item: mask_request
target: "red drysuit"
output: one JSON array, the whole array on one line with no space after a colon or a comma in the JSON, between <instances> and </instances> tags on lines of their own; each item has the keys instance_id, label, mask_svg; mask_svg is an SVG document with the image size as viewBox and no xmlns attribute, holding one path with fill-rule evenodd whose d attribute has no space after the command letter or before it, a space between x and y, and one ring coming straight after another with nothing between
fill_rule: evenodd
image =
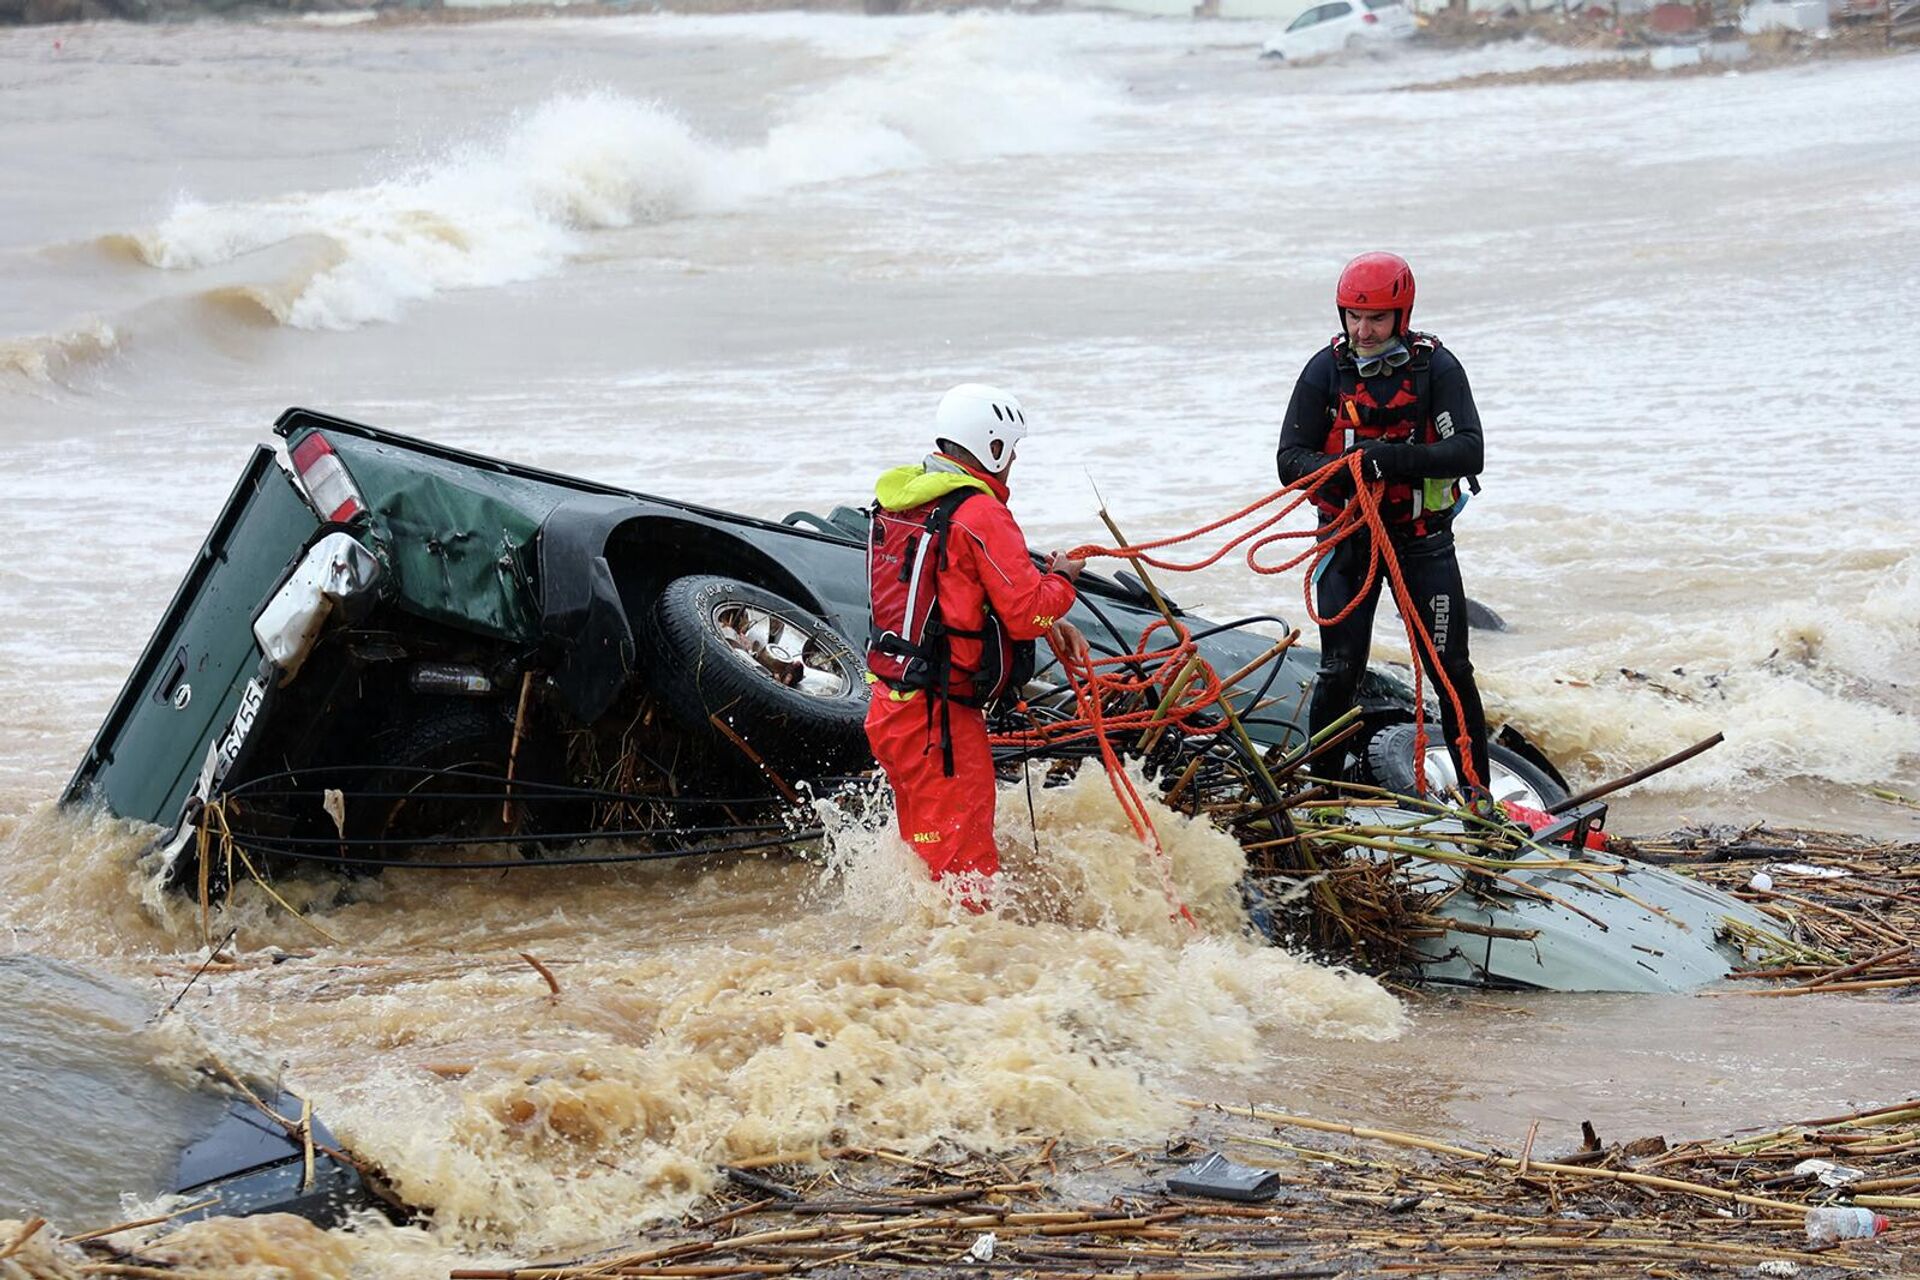
<instances>
[{"instance_id":1,"label":"red drysuit","mask_svg":"<svg viewBox=\"0 0 1920 1280\"><path fill-rule=\"evenodd\" d=\"M875 676L866 727L869 742L892 787L901 836L927 864L935 880L951 875L997 873L999 862L994 836L995 779L983 711L951 702L945 708L952 740L953 773L947 776L941 747L942 709L939 699L929 689L897 688ZM882 476L875 489L881 505L890 512L930 511L939 498L964 487L979 490L953 512L946 564L934 576L940 616L949 628L965 631L983 630L989 606L1012 640L1034 640L1044 635L1075 601L1075 588L1064 575L1041 573L1032 563L1025 538L1005 504L1006 488L997 478L969 471L938 454L925 464L894 469ZM957 635L950 639L956 693L969 697L974 691L967 675L980 669L982 640Z\"/></svg>"}]
</instances>

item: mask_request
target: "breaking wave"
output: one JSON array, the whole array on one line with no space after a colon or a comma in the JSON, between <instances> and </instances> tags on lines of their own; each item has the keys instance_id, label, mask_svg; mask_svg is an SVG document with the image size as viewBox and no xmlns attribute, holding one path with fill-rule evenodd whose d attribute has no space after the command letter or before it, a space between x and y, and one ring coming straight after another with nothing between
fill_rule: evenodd
<instances>
[{"instance_id":1,"label":"breaking wave","mask_svg":"<svg viewBox=\"0 0 1920 1280\"><path fill-rule=\"evenodd\" d=\"M288 298L276 290L256 300L277 322L306 329L341 329L397 318L408 305L448 290L500 286L549 274L583 248L585 233L740 207L796 187L990 156L1062 149L1082 142L1093 119L1117 104L1105 86L1052 68L1005 23L972 19L953 23L881 60L877 66L799 101L772 125L763 145L732 149L702 137L664 106L604 91L556 95L485 140L454 147L432 162L367 186L216 205L183 198L157 227L102 239L102 248L169 271L205 268L299 237L320 237L338 261L312 275Z\"/></svg>"},{"instance_id":2,"label":"breaking wave","mask_svg":"<svg viewBox=\"0 0 1920 1280\"><path fill-rule=\"evenodd\" d=\"M105 361L121 348L122 336L115 326L104 321L97 320L63 333L0 341L0 380L12 380L38 386L64 385L79 371Z\"/></svg>"},{"instance_id":3,"label":"breaking wave","mask_svg":"<svg viewBox=\"0 0 1920 1280\"><path fill-rule=\"evenodd\" d=\"M577 230L618 226L697 209L716 198L709 150L675 119L655 107L602 95L554 99L521 121L493 146L466 146L434 166L369 186L245 203L207 204L184 199L160 225L132 237L142 262L166 270L191 270L212 266L301 237L318 237L336 260L287 291L266 290L255 299L279 322L309 329L340 329L398 317L406 305L449 289L497 286L548 273L577 248Z\"/></svg>"},{"instance_id":4,"label":"breaking wave","mask_svg":"<svg viewBox=\"0 0 1920 1280\"><path fill-rule=\"evenodd\" d=\"M242 324L288 324L292 322L295 307L310 282L312 278L275 285L230 285L207 290L199 295L200 301L216 316L231 319Z\"/></svg>"}]
</instances>

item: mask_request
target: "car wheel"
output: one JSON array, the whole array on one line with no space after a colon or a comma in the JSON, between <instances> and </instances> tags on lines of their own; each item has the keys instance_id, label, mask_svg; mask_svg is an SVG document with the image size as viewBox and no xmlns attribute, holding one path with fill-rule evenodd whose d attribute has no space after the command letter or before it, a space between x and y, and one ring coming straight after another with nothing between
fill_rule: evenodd
<instances>
[{"instance_id":1,"label":"car wheel","mask_svg":"<svg viewBox=\"0 0 1920 1280\"><path fill-rule=\"evenodd\" d=\"M1568 797L1567 791L1541 768L1512 750L1497 743L1489 743L1489 789L1496 799L1509 800L1541 811ZM1365 753L1366 776L1376 785L1406 795L1418 795L1413 764L1415 728L1411 723L1396 723L1378 730L1368 742ZM1457 784L1457 777L1439 725L1429 724L1425 768L1429 795L1443 795Z\"/></svg>"},{"instance_id":2,"label":"car wheel","mask_svg":"<svg viewBox=\"0 0 1920 1280\"><path fill-rule=\"evenodd\" d=\"M662 590L653 609L651 630L658 664L650 674L651 685L672 717L689 733L712 739L711 717L718 716L773 770L799 776L841 768L864 768L869 758L864 728L867 703L864 657L826 621L772 591L727 577L701 574L675 579ZM747 763L733 744L720 744L716 758Z\"/></svg>"},{"instance_id":3,"label":"car wheel","mask_svg":"<svg viewBox=\"0 0 1920 1280\"><path fill-rule=\"evenodd\" d=\"M1343 46L1346 53L1351 54L1361 49L1365 42L1359 35L1351 35L1346 38Z\"/></svg>"}]
</instances>

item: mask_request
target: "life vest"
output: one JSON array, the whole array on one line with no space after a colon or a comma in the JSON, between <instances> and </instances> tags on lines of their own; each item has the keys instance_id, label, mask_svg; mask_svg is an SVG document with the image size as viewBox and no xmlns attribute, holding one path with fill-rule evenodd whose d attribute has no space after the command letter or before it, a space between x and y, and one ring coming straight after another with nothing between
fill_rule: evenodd
<instances>
[{"instance_id":1,"label":"life vest","mask_svg":"<svg viewBox=\"0 0 1920 1280\"><path fill-rule=\"evenodd\" d=\"M1443 438L1435 427L1431 410L1431 366L1434 351L1441 345L1437 336L1411 332L1404 338L1411 357L1399 369L1388 372L1399 380L1361 378L1358 363L1345 334L1334 337L1332 345L1336 382L1329 408L1329 427L1321 451L1337 456L1368 440L1433 443ZM1455 477L1423 480L1394 479L1383 482L1381 512L1391 524L1411 527L1415 534L1426 534L1430 521L1450 515L1460 506L1459 482ZM1314 494L1315 506L1326 516L1336 515L1343 505ZM1373 386L1385 385L1384 399L1376 396Z\"/></svg>"},{"instance_id":2,"label":"life vest","mask_svg":"<svg viewBox=\"0 0 1920 1280\"><path fill-rule=\"evenodd\" d=\"M921 692L928 696L930 717L935 702L941 703L943 719L942 745L951 769L951 735L945 731L945 706L950 703L976 708L986 708L1032 675L1035 653L1034 642L1014 642L989 605L979 629L956 629L942 615L938 589L939 574L947 568L953 515L964 502L981 495L979 490L963 489L917 507L892 512L877 503L869 509L868 567L870 612L867 664L877 681L896 693ZM981 640L982 658L978 667L960 668L953 663L951 640L956 636Z\"/></svg>"}]
</instances>

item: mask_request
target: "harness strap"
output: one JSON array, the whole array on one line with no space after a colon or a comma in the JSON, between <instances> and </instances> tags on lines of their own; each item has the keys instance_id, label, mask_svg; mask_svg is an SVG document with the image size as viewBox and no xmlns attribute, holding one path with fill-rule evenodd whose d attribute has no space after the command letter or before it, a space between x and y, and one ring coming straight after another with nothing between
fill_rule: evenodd
<instances>
[{"instance_id":1,"label":"harness strap","mask_svg":"<svg viewBox=\"0 0 1920 1280\"><path fill-rule=\"evenodd\" d=\"M1389 411L1379 406L1364 407L1357 404L1346 386L1351 378L1363 389L1366 380L1358 376L1358 361L1345 334L1335 336L1332 346L1336 380L1328 413L1335 427L1342 430L1342 444L1350 450L1358 440L1358 428L1365 426L1378 428ZM1400 411L1412 420L1411 440L1417 444L1434 431L1432 403L1433 357L1441 342L1430 334L1416 333L1405 336L1409 355L1402 385L1412 391L1413 403ZM1412 494L1413 510L1397 517L1414 536L1423 536L1431 530L1430 517L1441 515L1441 510L1425 508L1423 481L1406 482ZM1475 494L1480 488L1476 477L1465 480ZM1315 505L1325 512L1331 507L1316 499Z\"/></svg>"},{"instance_id":2,"label":"harness strap","mask_svg":"<svg viewBox=\"0 0 1920 1280\"><path fill-rule=\"evenodd\" d=\"M954 670L950 640L955 637L987 641L995 634L989 625L974 629L953 628L944 621L937 589L938 573L950 567L949 547L953 518L958 508L981 491L969 488L947 494L934 503L918 534L910 535L902 559L900 581L910 583L903 626L911 630L924 584L934 594L918 641L910 641L897 632L883 631L870 615L869 650L920 665L925 677L909 681L874 672L875 678L892 691L925 693L929 752L933 747L937 702L938 736L944 776L953 777L955 770L951 709L954 704L969 708L984 708L988 699L981 694L963 695L953 691ZM934 573L930 580L925 572L931 556ZM877 524L879 509L876 503L873 518Z\"/></svg>"}]
</instances>

